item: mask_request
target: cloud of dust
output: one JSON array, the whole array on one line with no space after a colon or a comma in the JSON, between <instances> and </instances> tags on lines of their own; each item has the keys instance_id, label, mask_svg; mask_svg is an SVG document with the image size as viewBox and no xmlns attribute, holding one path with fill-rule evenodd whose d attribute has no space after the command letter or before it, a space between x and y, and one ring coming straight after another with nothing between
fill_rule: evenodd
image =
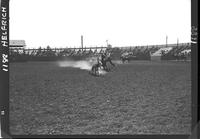
<instances>
[{"instance_id":1,"label":"cloud of dust","mask_svg":"<svg viewBox=\"0 0 200 139\"><path fill-rule=\"evenodd\" d=\"M70 67L77 68L85 70L89 70L87 71L91 70L92 66L92 62L81 60L83 61L62 61L58 62L58 65L61 67Z\"/></svg>"},{"instance_id":2,"label":"cloud of dust","mask_svg":"<svg viewBox=\"0 0 200 139\"><path fill-rule=\"evenodd\" d=\"M59 61L58 63L59 67L69 67L78 68L84 70L91 71L92 66L98 62L94 60L86 60L76 61L68 60L66 61ZM105 71L101 68L99 69L99 73L100 75L104 75L108 72Z\"/></svg>"},{"instance_id":3,"label":"cloud of dust","mask_svg":"<svg viewBox=\"0 0 200 139\"><path fill-rule=\"evenodd\" d=\"M59 67L69 67L78 68L84 70L91 71L92 66L97 63L97 58L95 57L89 57L91 58L87 58L86 60L81 60L77 61L71 60L59 61L58 64ZM106 71L102 69L102 66L99 70L99 74L101 75L105 75L107 73ZM123 63L119 60L114 60L113 62L116 64L121 64Z\"/></svg>"}]
</instances>

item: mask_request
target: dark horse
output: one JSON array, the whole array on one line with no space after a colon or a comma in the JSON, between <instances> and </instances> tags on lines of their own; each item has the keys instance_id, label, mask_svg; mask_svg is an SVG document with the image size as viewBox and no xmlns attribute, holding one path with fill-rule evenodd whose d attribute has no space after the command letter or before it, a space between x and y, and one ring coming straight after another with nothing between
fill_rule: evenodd
<instances>
[{"instance_id":1,"label":"dark horse","mask_svg":"<svg viewBox=\"0 0 200 139\"><path fill-rule=\"evenodd\" d=\"M126 60L129 64L130 58L131 57L125 56L121 56L120 58L124 64L125 62Z\"/></svg>"},{"instance_id":2,"label":"dark horse","mask_svg":"<svg viewBox=\"0 0 200 139\"><path fill-rule=\"evenodd\" d=\"M123 53L120 57L120 58L124 64L125 62L126 60L129 64L130 60L137 58L135 57L137 56L134 56L132 52L128 52L130 53Z\"/></svg>"},{"instance_id":3,"label":"dark horse","mask_svg":"<svg viewBox=\"0 0 200 139\"><path fill-rule=\"evenodd\" d=\"M102 66L105 71L110 71L110 70L107 65L107 61L108 62L114 67L115 67L115 64L113 63L111 58L110 55L108 55L102 54L101 56L101 60Z\"/></svg>"}]
</instances>

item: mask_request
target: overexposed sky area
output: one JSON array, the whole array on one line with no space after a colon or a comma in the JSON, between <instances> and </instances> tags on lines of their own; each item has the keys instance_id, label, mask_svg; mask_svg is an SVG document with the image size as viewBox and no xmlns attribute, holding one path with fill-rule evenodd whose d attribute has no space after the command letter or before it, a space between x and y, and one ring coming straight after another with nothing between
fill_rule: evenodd
<instances>
[{"instance_id":1,"label":"overexposed sky area","mask_svg":"<svg viewBox=\"0 0 200 139\"><path fill-rule=\"evenodd\" d=\"M191 41L191 0L10 0L10 40L25 40L28 48L46 47L48 45L51 47L81 47L81 34L84 38L84 46L88 47L93 46L106 46L106 39L113 46L128 46L145 45L166 44L166 36L168 36L168 43L177 43L177 38L179 38L179 43Z\"/></svg>"}]
</instances>

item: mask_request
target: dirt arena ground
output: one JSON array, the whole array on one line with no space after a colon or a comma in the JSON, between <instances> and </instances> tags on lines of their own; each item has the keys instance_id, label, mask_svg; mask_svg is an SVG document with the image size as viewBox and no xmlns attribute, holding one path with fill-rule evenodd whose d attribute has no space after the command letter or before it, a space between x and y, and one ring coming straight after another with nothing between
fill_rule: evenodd
<instances>
[{"instance_id":1,"label":"dirt arena ground","mask_svg":"<svg viewBox=\"0 0 200 139\"><path fill-rule=\"evenodd\" d=\"M91 76L87 70L69 67L59 67L56 62L37 62L15 63L10 63L10 131L12 135L31 135L52 134L56 135L87 134L93 134L97 135L108 134L127 134L131 135L138 134L189 134L191 126L191 63L187 62L167 61L169 62L133 61L130 63L117 65L117 67L102 77Z\"/></svg>"}]
</instances>

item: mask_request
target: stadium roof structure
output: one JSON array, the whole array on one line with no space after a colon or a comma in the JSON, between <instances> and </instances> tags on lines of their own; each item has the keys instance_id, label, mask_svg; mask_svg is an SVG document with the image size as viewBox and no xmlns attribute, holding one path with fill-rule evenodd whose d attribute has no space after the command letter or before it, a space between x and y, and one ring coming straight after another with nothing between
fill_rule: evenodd
<instances>
[{"instance_id":1,"label":"stadium roof structure","mask_svg":"<svg viewBox=\"0 0 200 139\"><path fill-rule=\"evenodd\" d=\"M26 40L10 40L9 43L10 47L22 47L26 46L25 41Z\"/></svg>"}]
</instances>

